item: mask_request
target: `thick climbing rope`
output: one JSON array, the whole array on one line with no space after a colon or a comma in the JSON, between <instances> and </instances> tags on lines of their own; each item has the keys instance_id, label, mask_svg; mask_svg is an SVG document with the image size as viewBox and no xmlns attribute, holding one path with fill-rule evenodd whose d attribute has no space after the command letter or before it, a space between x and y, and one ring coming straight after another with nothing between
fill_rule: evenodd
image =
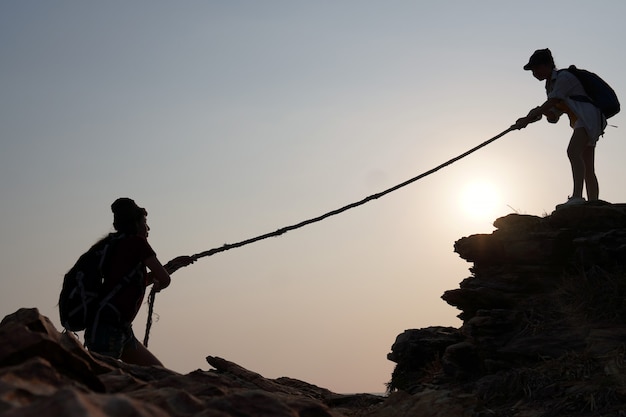
<instances>
[{"instance_id":1,"label":"thick climbing rope","mask_svg":"<svg viewBox=\"0 0 626 417\"><path fill-rule=\"evenodd\" d=\"M344 212L350 209L363 205L369 201L377 199L397 190L434 173L445 167L446 167L471 154L500 138L511 131L521 129L516 124L506 130L486 141L460 155L449 160L419 175L383 191L369 196L357 202L342 207L314 218L309 219L293 225L284 227L272 232L238 242L211 249L191 256L194 260L213 255L217 253L240 247L262 240L272 237L276 237L288 232L323 220L330 217ZM153 307L156 293L153 288L149 295L148 300L149 308L144 341L144 346L148 345L149 334L152 324Z\"/></svg>"}]
</instances>

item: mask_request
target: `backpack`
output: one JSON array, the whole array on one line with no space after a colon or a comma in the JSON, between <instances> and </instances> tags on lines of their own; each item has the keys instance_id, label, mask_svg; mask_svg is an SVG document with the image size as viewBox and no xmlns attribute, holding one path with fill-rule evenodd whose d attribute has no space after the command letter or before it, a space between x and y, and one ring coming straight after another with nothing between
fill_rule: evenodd
<instances>
[{"instance_id":1,"label":"backpack","mask_svg":"<svg viewBox=\"0 0 626 417\"><path fill-rule=\"evenodd\" d=\"M565 70L573 74L579 80L588 96L571 96L570 98L577 101L589 102L598 107L607 119L619 113L620 109L620 104L615 92L604 80L594 73L583 69L579 69L572 65L565 69L559 71Z\"/></svg>"},{"instance_id":2,"label":"backpack","mask_svg":"<svg viewBox=\"0 0 626 417\"><path fill-rule=\"evenodd\" d=\"M61 323L64 328L73 332L84 330L94 318L101 298L104 278L103 270L113 243L117 238L110 236L91 247L88 251L82 254L72 268L65 274L58 304Z\"/></svg>"}]
</instances>

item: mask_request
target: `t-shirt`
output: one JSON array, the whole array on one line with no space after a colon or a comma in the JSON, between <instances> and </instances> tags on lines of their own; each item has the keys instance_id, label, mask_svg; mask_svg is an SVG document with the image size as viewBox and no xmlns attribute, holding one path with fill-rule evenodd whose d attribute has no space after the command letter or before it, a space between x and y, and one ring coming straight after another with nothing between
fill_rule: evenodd
<instances>
[{"instance_id":1,"label":"t-shirt","mask_svg":"<svg viewBox=\"0 0 626 417\"><path fill-rule=\"evenodd\" d=\"M555 70L552 74L551 78L548 84L547 93L548 98L556 98L562 100L563 107L557 106L558 109L563 111L569 115L571 127L581 126L585 128L590 139L595 143L603 133L607 123L601 111L592 103L574 100L569 97L575 96L585 96L587 95L582 85L575 75L568 71L564 70L558 72Z\"/></svg>"},{"instance_id":2,"label":"t-shirt","mask_svg":"<svg viewBox=\"0 0 626 417\"><path fill-rule=\"evenodd\" d=\"M144 261L156 254L144 237L133 235L122 238L115 243L107 262L108 266L104 280L105 294L110 291L127 276L131 274L130 281L122 285L121 290L112 298L111 302L119 311L122 321L130 324L137 314L143 301L147 285L147 271Z\"/></svg>"}]
</instances>

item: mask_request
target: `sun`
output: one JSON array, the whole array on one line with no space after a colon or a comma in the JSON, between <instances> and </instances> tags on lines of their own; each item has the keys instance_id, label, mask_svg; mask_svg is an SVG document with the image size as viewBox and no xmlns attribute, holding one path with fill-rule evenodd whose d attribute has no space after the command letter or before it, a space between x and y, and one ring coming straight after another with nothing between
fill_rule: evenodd
<instances>
[{"instance_id":1,"label":"sun","mask_svg":"<svg viewBox=\"0 0 626 417\"><path fill-rule=\"evenodd\" d=\"M467 216L475 220L485 220L489 221L493 220L501 204L499 193L494 184L488 181L480 180L469 182L461 191L460 196L460 206Z\"/></svg>"}]
</instances>

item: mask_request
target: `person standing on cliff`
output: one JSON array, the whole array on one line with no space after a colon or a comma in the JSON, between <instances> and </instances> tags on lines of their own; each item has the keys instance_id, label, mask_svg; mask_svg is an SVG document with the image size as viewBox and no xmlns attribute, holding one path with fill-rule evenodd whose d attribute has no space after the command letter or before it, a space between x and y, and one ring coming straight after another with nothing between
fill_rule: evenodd
<instances>
[{"instance_id":1,"label":"person standing on cliff","mask_svg":"<svg viewBox=\"0 0 626 417\"><path fill-rule=\"evenodd\" d=\"M531 71L533 76L540 81L546 80L547 100L541 105L533 109L525 117L519 118L513 126L519 129L524 128L529 124L540 120L545 115L549 123L556 123L562 114L566 113L573 131L567 150L567 154L571 165L573 184L572 194L565 203L557 205L557 209L567 206L583 204L585 200L583 196L583 186L586 187L587 197L589 201L599 200L599 186L595 171L595 146L607 125L606 119L600 110L590 102L578 101L571 98L573 96L586 96L585 90L576 76L567 71L557 71L551 52L548 48L537 50L532 54L528 62L522 69Z\"/></svg>"},{"instance_id":2,"label":"person standing on cliff","mask_svg":"<svg viewBox=\"0 0 626 417\"><path fill-rule=\"evenodd\" d=\"M159 291L169 286L171 279L169 274L181 267L188 265L196 260L188 256L178 257L164 265L157 259L155 252L147 241L148 233L150 229L147 223L147 211L129 198L119 198L110 206L114 216L113 226L116 232L108 235L95 245L114 240L110 255L103 266L105 293L110 293L115 286L121 285L121 289L98 312L95 319L85 328L85 345L91 351L129 363L147 366L154 365L163 366L161 362L141 343L136 338L132 329L132 323L138 312L145 295L147 285L154 285L155 291Z\"/></svg>"}]
</instances>

